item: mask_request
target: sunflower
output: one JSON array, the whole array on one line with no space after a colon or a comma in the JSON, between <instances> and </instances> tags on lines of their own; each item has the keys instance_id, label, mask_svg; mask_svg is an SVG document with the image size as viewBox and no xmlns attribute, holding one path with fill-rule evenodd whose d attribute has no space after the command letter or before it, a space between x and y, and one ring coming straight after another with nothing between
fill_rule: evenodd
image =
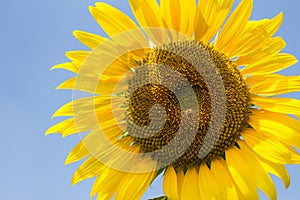
<instances>
[{"instance_id":1,"label":"sunflower","mask_svg":"<svg viewBox=\"0 0 300 200\"><path fill-rule=\"evenodd\" d=\"M67 52L66 56L72 61L52 67L65 69L74 72L76 76L62 83L57 89L72 89L76 98L76 91L88 92L89 96L77 98L60 108L54 115L68 118L48 129L46 134L61 133L63 137L74 134L86 133L65 160L67 164L86 159L74 174L72 183L75 184L85 179L96 177L91 192L91 198L97 195L96 199L140 199L147 188L158 175L163 175L163 190L168 199L180 200L203 199L259 199L258 188L271 199L276 199L276 189L270 175L278 176L288 188L290 181L285 164L300 164L300 157L297 151L300 147L300 121L294 118L300 115L300 100L280 97L281 95L300 91L300 76L283 76L278 72L295 64L298 60L292 55L281 52L285 45L283 38L274 35L282 23L283 13L279 14L272 19L250 20L253 4L252 0L242 0L231 13L234 0L201 0L197 3L193 0L161 0L159 4L154 0L128 0L138 25L121 11L102 2L90 7L90 13L110 38L83 31L74 31L74 36L92 50Z\"/></svg>"}]
</instances>

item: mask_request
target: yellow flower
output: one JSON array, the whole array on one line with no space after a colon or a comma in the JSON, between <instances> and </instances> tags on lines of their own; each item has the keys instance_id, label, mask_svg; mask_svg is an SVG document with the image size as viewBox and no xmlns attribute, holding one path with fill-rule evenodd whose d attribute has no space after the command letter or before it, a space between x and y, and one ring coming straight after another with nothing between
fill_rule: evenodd
<instances>
[{"instance_id":1,"label":"yellow flower","mask_svg":"<svg viewBox=\"0 0 300 200\"><path fill-rule=\"evenodd\" d=\"M73 51L66 54L71 62L56 65L52 68L62 68L76 73L75 77L67 80L57 88L62 89L73 89L76 98L76 91L88 92L90 96L76 99L59 109L53 116L65 116L69 118L51 127L45 134L60 133L65 136L82 133L88 133L71 152L66 161L66 164L85 159L85 161L74 174L73 184L88 178L96 177L91 193L91 197L97 195L97 199L139 199L151 183L159 174L163 173L163 187L165 194L170 200L213 199L259 199L258 188L271 199L276 199L276 190L270 174L278 176L288 188L290 182L289 175L284 164L300 164L300 157L295 148L300 149L300 121L290 115L300 116L300 100L278 97L280 95L300 91L300 76L284 76L276 73L298 62L294 56L281 52L286 45L282 38L274 35L281 24L283 17L282 13L273 18L254 21L250 19L253 4L252 0L242 0L230 15L233 0L200 0L197 6L195 0L161 0L159 6L156 0L129 0L131 8L139 25L122 12L105 3L96 3L96 7L90 7L91 14L110 38L82 31L74 31L74 36L92 50L88 51Z\"/></svg>"}]
</instances>

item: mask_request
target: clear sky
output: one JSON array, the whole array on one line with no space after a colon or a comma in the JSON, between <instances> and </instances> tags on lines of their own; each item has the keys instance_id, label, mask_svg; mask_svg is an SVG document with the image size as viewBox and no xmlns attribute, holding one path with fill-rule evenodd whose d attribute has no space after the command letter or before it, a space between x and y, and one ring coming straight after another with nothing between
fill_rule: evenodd
<instances>
[{"instance_id":1,"label":"clear sky","mask_svg":"<svg viewBox=\"0 0 300 200\"><path fill-rule=\"evenodd\" d=\"M68 91L55 91L56 86L73 74L62 70L49 71L50 67L56 64L67 61L64 55L66 51L86 48L73 38L72 31L76 29L80 29L104 35L102 31L90 15L88 11L88 5L94 5L95 0L53 0L49 1L41 0L8 0L1 1L0 14L0 56L1 60L0 91L0 132L1 136L0 151L0 199L11 200L21 199L26 200L85 200L89 199L89 191L93 181L85 181L73 187L70 182L73 173L81 163L76 163L69 166L64 166L64 160L74 145L79 141L79 137L73 136L62 139L57 135L44 136L45 130L53 124L59 121L59 119L51 120L51 116L58 107L71 100L72 93ZM253 19L272 17L281 11L285 12L285 17L283 25L277 34L283 37L287 41L287 46L284 51L294 54L300 59L299 21L300 17L300 1L294 0L285 1L273 0L254 0L254 6ZM287 199L294 200L299 199L300 191L300 166L288 166L291 177L291 186L287 191L277 177L274 180L277 187L279 200ZM142 199L162 195L161 179L159 177ZM108 2L132 16L126 0L105 0ZM300 63L286 71L285 74L300 74ZM291 96L300 99L299 93Z\"/></svg>"}]
</instances>

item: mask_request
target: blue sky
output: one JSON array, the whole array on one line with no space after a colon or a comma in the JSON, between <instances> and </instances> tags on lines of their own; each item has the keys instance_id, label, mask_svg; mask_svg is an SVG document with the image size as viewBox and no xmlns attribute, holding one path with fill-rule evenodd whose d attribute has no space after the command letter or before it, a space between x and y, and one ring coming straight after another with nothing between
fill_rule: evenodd
<instances>
[{"instance_id":1,"label":"blue sky","mask_svg":"<svg viewBox=\"0 0 300 200\"><path fill-rule=\"evenodd\" d=\"M71 73L61 70L49 71L50 67L56 64L67 61L64 55L66 51L85 48L72 37L72 30L79 29L105 35L90 15L88 11L88 5L92 5L97 1L87 0L54 0L50 1L32 0L16 0L12 1L2 1L0 11L0 49L1 67L0 90L1 94L0 103L0 132L2 141L0 145L0 199L11 200L21 199L26 200L60 200L64 199L83 200L88 199L92 181L85 181L73 187L70 182L73 173L81 163L76 163L69 166L64 166L64 160L72 148L80 139L75 136L63 139L58 135L44 136L45 130L53 124L59 121L59 119L51 120L51 116L57 108L70 100L72 93L68 91L55 91L55 87L65 79L72 76ZM283 36L287 43L285 51L293 54L300 58L299 22L300 14L300 1L255 0L252 18L257 19L276 16L282 10L285 14L285 20L277 35ZM285 191L283 184L276 178L274 179L278 190L278 200L287 199L295 200L299 198L300 176L300 166L288 166L291 177L291 187ZM159 177L154 183L143 199L161 195L161 180ZM126 0L105 0L108 2L132 16ZM300 63L290 69L285 70L285 74L300 74ZM300 99L299 93L291 96Z\"/></svg>"}]
</instances>

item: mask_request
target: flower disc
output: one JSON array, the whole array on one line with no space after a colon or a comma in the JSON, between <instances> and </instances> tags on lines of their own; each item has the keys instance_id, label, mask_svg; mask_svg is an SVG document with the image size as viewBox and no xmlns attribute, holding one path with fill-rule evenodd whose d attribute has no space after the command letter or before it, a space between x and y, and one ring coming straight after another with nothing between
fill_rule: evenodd
<instances>
[{"instance_id":1,"label":"flower disc","mask_svg":"<svg viewBox=\"0 0 300 200\"><path fill-rule=\"evenodd\" d=\"M174 167L181 167L186 169L190 166L195 166L199 167L203 161L210 161L215 158L224 155L226 149L234 145L241 135L241 132L247 127L250 111L250 95L246 86L236 66L221 53L217 52L211 47L200 42L190 41L172 43L152 49L145 59L140 61L140 65L146 67L135 69L135 74L129 82L128 93L128 133L135 136L135 142L141 145L141 151L146 153L156 151L166 145L173 139L175 139L177 148L181 148L185 144L192 144L182 156L172 163ZM207 131L210 124L211 114L211 103L210 92L204 79L191 63L181 56L173 53L175 51L190 52L194 60L198 62L201 67L209 69L211 60L214 62L221 77L226 91L226 97L221 96L218 98L226 98L226 116L224 128L217 141L216 145L209 143L204 143L204 137L213 137L218 134L207 135ZM167 116L164 125L159 126L163 128L157 132L150 130L143 130L135 127L148 125L151 121L162 123L161 110L158 109L150 114L151 107L158 104L164 107ZM175 148L163 155L153 153L153 157L160 162L165 162L173 159L174 152L182 151ZM170 76L171 72L162 66L166 66L165 65L184 76L189 82L183 81L175 76ZM193 105L190 92L189 87L193 89L196 94L198 105ZM206 149L211 152L203 158L199 157L200 148ZM158 84L147 84L140 86L144 79L155 80ZM166 82L174 88L175 93L163 86ZM180 126L183 127L183 136L176 137ZM208 53L210 58L204 56L196 57L199 52ZM195 137L193 136L191 127L198 127ZM178 97L183 99L182 105L179 104ZM196 112L200 113L198 118ZM182 117L188 120L183 120L182 121ZM180 123L184 121L185 124Z\"/></svg>"}]
</instances>

